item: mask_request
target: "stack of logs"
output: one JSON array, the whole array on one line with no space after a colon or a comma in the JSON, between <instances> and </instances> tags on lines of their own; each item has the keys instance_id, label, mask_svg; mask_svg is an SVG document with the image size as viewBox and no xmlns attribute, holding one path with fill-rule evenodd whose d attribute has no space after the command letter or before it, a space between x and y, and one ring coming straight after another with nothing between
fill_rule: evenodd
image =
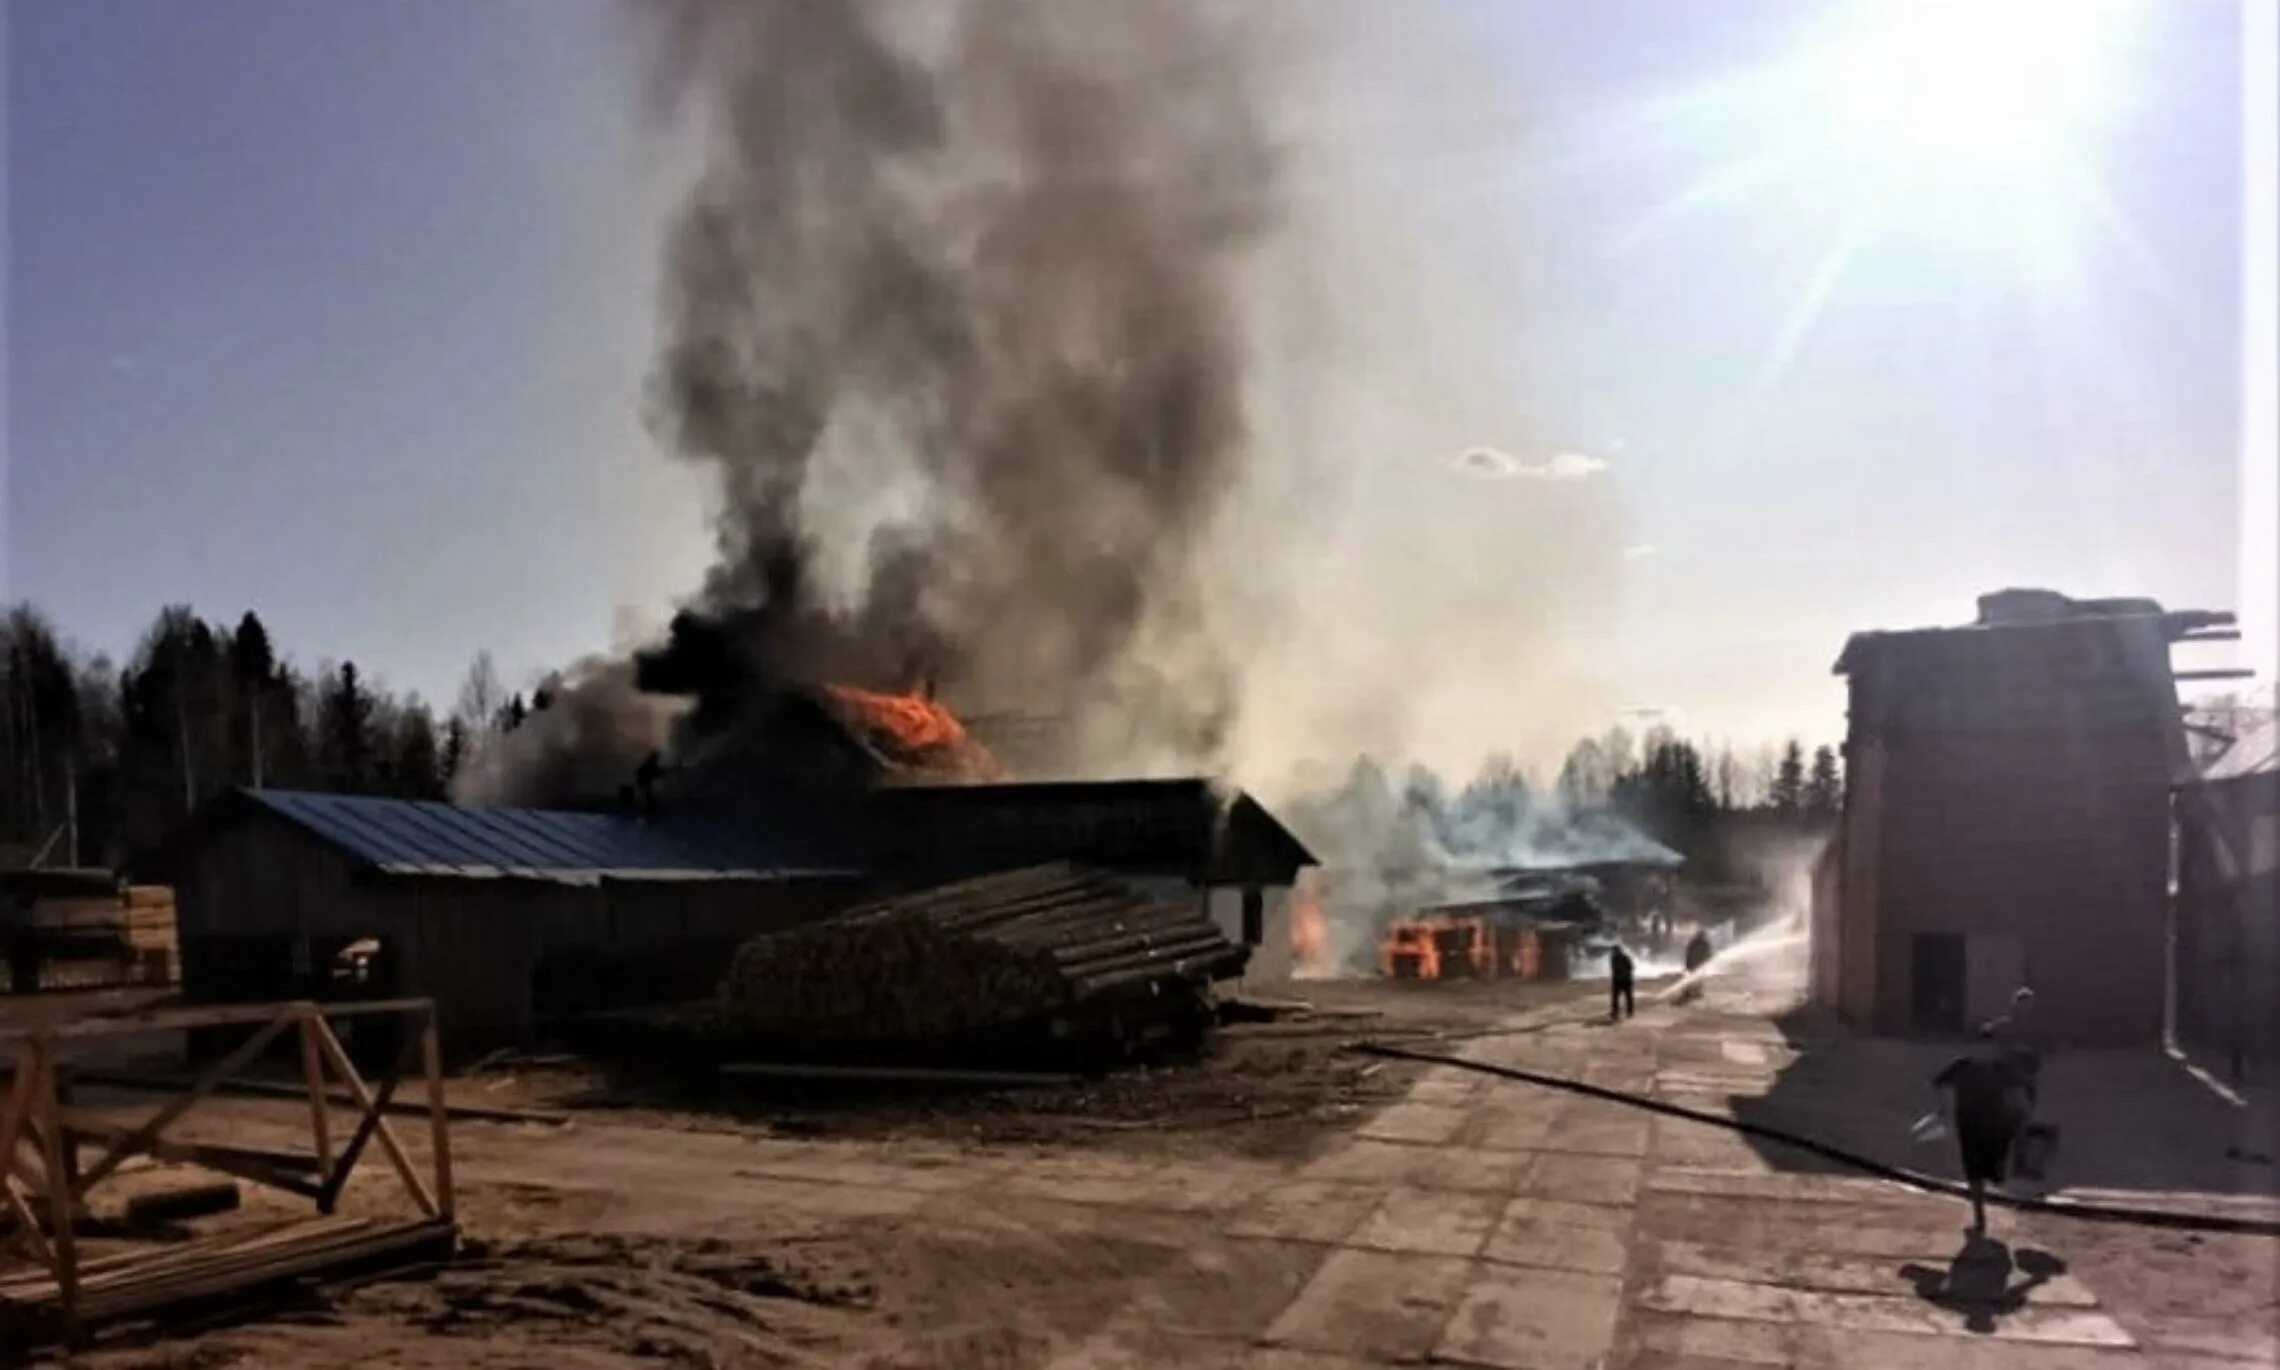
<instances>
[{"instance_id":1,"label":"stack of logs","mask_svg":"<svg viewBox=\"0 0 2280 1370\"><path fill-rule=\"evenodd\" d=\"M722 987L721 1009L742 1031L810 1043L917 1043L974 1037L1024 1027L1040 1027L1064 1039L1114 1021L1122 1031L1139 1018L1177 1016L1205 1003L1210 980L1239 973L1249 953L1226 938L1195 901L1157 902L1099 872L1058 864L961 881L858 908L821 923L753 939L738 951Z\"/></svg>"}]
</instances>

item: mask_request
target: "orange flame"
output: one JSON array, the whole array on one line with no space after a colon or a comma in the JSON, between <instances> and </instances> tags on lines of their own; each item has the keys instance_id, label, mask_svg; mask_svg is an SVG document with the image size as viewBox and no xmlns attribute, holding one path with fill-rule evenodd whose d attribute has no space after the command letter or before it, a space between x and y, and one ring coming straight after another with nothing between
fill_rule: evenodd
<instances>
[{"instance_id":1,"label":"orange flame","mask_svg":"<svg viewBox=\"0 0 2280 1370\"><path fill-rule=\"evenodd\" d=\"M1503 925L1489 918L1441 913L1427 913L1389 923L1378 946L1380 973L1388 978L1439 979L1459 976L1532 980L1566 978L1566 956L1562 945L1532 928Z\"/></svg>"},{"instance_id":2,"label":"orange flame","mask_svg":"<svg viewBox=\"0 0 2280 1370\"><path fill-rule=\"evenodd\" d=\"M1331 968L1327 923L1312 870L1300 872L1291 894L1291 927L1294 968L1301 973L1328 973Z\"/></svg>"},{"instance_id":3,"label":"orange flame","mask_svg":"<svg viewBox=\"0 0 2280 1370\"><path fill-rule=\"evenodd\" d=\"M830 701L867 744L896 764L914 769L950 773L969 780L1001 780L1004 771L991 754L972 739L950 710L929 697L879 692L832 683L824 687Z\"/></svg>"},{"instance_id":4,"label":"orange flame","mask_svg":"<svg viewBox=\"0 0 2280 1370\"><path fill-rule=\"evenodd\" d=\"M1498 941L1495 931L1485 919L1431 915L1390 923L1380 946L1380 971L1389 978L1437 979L1459 974L1492 978L1500 972Z\"/></svg>"},{"instance_id":5,"label":"orange flame","mask_svg":"<svg viewBox=\"0 0 2280 1370\"><path fill-rule=\"evenodd\" d=\"M1381 973L1388 978L1439 979L1441 974L1439 951L1434 927L1430 923L1414 920L1402 920L1389 925L1379 947Z\"/></svg>"}]
</instances>

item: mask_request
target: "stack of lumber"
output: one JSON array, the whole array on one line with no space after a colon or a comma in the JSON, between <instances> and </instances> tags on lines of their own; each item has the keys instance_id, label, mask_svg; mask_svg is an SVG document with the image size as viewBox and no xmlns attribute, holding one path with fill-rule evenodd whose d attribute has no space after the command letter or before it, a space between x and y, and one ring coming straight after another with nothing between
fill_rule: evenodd
<instances>
[{"instance_id":1,"label":"stack of lumber","mask_svg":"<svg viewBox=\"0 0 2280 1370\"><path fill-rule=\"evenodd\" d=\"M456 1228L448 1218L389 1224L355 1217L316 1217L164 1246L77 1261L76 1315L82 1324L145 1314L246 1292L285 1281L449 1255L456 1242ZM58 1285L48 1270L35 1269L0 1278L0 1332L8 1343L36 1342L58 1334L63 1313Z\"/></svg>"},{"instance_id":2,"label":"stack of lumber","mask_svg":"<svg viewBox=\"0 0 2280 1370\"><path fill-rule=\"evenodd\" d=\"M812 1042L863 1041L910 1043L972 1036L1025 1024L1049 1025L1063 1035L1106 1017L1190 1009L1212 979L1240 973L1248 952L1225 938L1197 901L1155 902L1109 875L1067 864L1054 864L943 885L854 909L827 921L754 939L740 948L721 987L723 1013L743 1031Z\"/></svg>"},{"instance_id":3,"label":"stack of lumber","mask_svg":"<svg viewBox=\"0 0 2280 1370\"><path fill-rule=\"evenodd\" d=\"M119 984L164 984L177 979L178 948L174 894L169 886L121 886L101 872L15 872L12 895L0 898L0 928L4 928L12 975L38 979L37 988L50 989ZM35 886L28 879L34 874L48 877ZM79 878L67 883L58 878L66 874Z\"/></svg>"}]
</instances>

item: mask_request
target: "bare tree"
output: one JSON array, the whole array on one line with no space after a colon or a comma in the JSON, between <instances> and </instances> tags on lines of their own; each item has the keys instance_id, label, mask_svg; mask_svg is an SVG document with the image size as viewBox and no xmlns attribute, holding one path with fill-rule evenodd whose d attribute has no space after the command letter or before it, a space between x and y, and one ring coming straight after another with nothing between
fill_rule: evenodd
<instances>
[{"instance_id":1,"label":"bare tree","mask_svg":"<svg viewBox=\"0 0 2280 1370\"><path fill-rule=\"evenodd\" d=\"M461 721L471 733L479 734L490 729L505 703L506 698L492 654L485 648L475 654L459 691L453 716Z\"/></svg>"},{"instance_id":2,"label":"bare tree","mask_svg":"<svg viewBox=\"0 0 2280 1370\"><path fill-rule=\"evenodd\" d=\"M1721 741L1712 764L1713 784L1719 808L1729 812L1738 810L1748 801L1747 788L1741 763L1737 759L1730 744Z\"/></svg>"}]
</instances>

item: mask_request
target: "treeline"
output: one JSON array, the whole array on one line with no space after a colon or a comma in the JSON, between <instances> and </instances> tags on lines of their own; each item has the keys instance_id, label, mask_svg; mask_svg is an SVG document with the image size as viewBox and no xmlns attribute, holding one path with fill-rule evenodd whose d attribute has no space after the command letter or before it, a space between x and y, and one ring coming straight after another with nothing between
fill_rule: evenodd
<instances>
[{"instance_id":1,"label":"treeline","mask_svg":"<svg viewBox=\"0 0 2280 1370\"><path fill-rule=\"evenodd\" d=\"M1741 867L1760 838L1810 834L1826 827L1842 809L1843 781L1835 749L1824 745L1810 752L1795 738L1749 762L1722 746L1712 749L1659 729L1640 738L1620 728L1577 743L1551 783L1533 780L1508 756L1491 756L1469 780L1453 785L1428 767L1412 765L1396 776L1371 758L1358 759L1340 780L1291 798L1282 808L1289 822L1325 859L1348 869L1374 870L1397 893L1406 881L1431 882L1447 863L1483 866L1540 866L1637 859L1652 854L1643 837L1674 850L1711 877Z\"/></svg>"},{"instance_id":2,"label":"treeline","mask_svg":"<svg viewBox=\"0 0 2280 1370\"><path fill-rule=\"evenodd\" d=\"M1743 813L1780 817L1808 824L1833 819L1842 809L1844 783L1837 749L1825 743L1808 752L1794 736L1775 749L1746 760L1725 743L1712 748L1658 727L1637 738L1618 726L1600 737L1580 740L1567 756L1554 787L1569 809L1610 808L1636 821L1666 843L1685 849L1693 828L1706 818Z\"/></svg>"},{"instance_id":3,"label":"treeline","mask_svg":"<svg viewBox=\"0 0 2280 1370\"><path fill-rule=\"evenodd\" d=\"M504 696L488 657L479 655L454 710L442 717L416 694L397 695L374 683L350 660L302 671L281 653L258 615L248 611L233 624L205 621L184 605L164 608L123 664L73 647L37 612L21 604L0 615L0 866L38 859L45 864L122 866L153 851L174 826L207 799L236 786L265 786L429 799L442 797L471 752L494 732L517 724L529 708L519 696Z\"/></svg>"}]
</instances>

